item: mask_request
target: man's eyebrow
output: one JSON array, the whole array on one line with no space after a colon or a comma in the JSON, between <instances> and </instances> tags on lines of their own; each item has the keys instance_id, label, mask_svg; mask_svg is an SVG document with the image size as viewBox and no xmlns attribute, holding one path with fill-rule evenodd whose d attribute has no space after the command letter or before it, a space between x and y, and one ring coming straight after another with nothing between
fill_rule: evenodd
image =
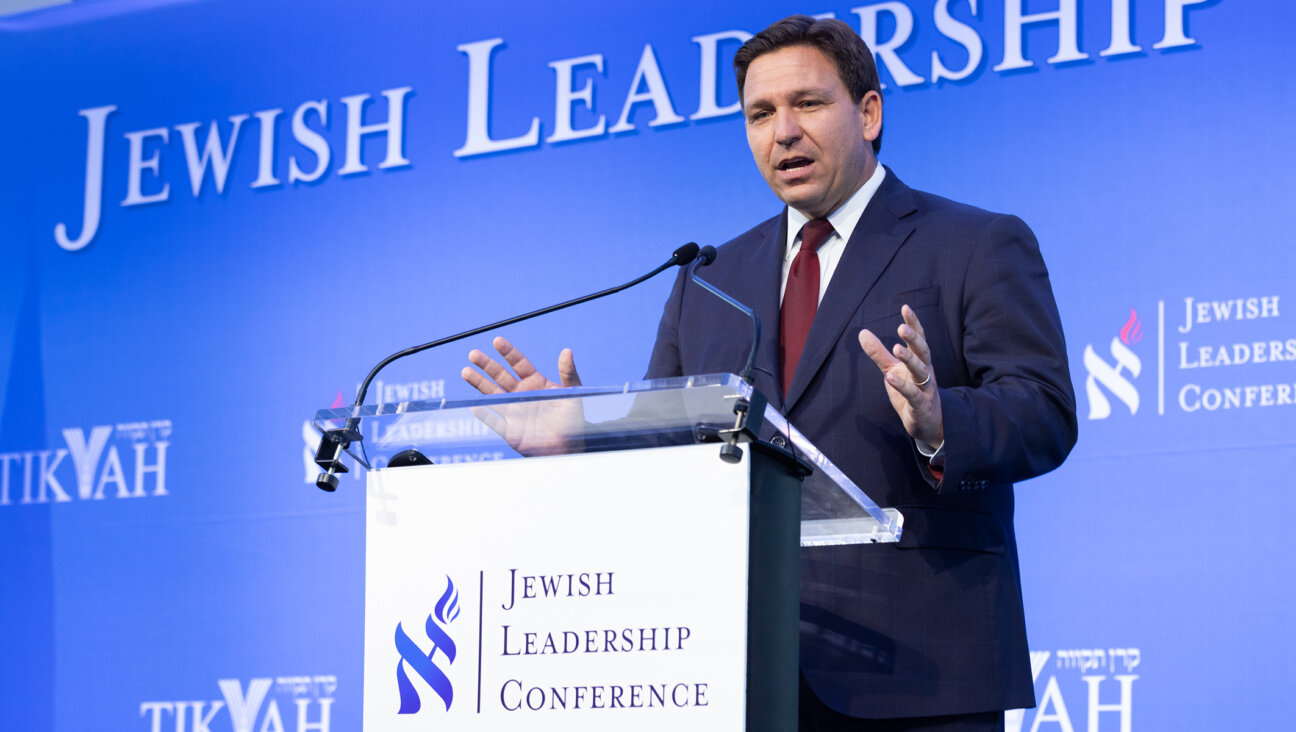
<instances>
[{"instance_id":1,"label":"man's eyebrow","mask_svg":"<svg viewBox=\"0 0 1296 732\"><path fill-rule=\"evenodd\" d=\"M796 88L786 93L786 98L799 99L807 97L822 97L829 96L831 92L830 88L825 86L808 87ZM755 103L770 103L768 96L751 98Z\"/></svg>"},{"instance_id":2,"label":"man's eyebrow","mask_svg":"<svg viewBox=\"0 0 1296 732\"><path fill-rule=\"evenodd\" d=\"M797 98L808 96L826 96L830 94L829 87L818 86L814 87L807 87L794 90L791 94L792 97Z\"/></svg>"}]
</instances>

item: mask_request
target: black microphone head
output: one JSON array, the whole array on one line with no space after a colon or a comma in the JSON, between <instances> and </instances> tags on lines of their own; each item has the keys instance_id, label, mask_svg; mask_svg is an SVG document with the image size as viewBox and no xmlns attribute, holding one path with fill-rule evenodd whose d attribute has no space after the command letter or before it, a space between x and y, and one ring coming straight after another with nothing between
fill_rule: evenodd
<instances>
[{"instance_id":1,"label":"black microphone head","mask_svg":"<svg viewBox=\"0 0 1296 732\"><path fill-rule=\"evenodd\" d=\"M682 246L675 250L672 256L672 263L679 266L687 265L697 257L699 250L699 246L695 243L691 242Z\"/></svg>"},{"instance_id":2,"label":"black microphone head","mask_svg":"<svg viewBox=\"0 0 1296 732\"><path fill-rule=\"evenodd\" d=\"M699 262L699 266L706 266L710 264L716 259L717 253L716 248L710 245L708 245L701 248L697 255Z\"/></svg>"}]
</instances>

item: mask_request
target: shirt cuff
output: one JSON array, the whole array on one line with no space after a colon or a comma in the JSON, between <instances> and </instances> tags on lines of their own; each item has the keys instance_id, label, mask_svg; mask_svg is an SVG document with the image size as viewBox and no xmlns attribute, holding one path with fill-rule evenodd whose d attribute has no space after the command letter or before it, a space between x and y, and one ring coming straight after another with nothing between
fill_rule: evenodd
<instances>
[{"instance_id":1,"label":"shirt cuff","mask_svg":"<svg viewBox=\"0 0 1296 732\"><path fill-rule=\"evenodd\" d=\"M944 446L945 444L944 439L934 450L923 441L914 439L916 449L928 462L928 469L932 476L938 481L943 480L943 471L945 459Z\"/></svg>"},{"instance_id":2,"label":"shirt cuff","mask_svg":"<svg viewBox=\"0 0 1296 732\"><path fill-rule=\"evenodd\" d=\"M937 447L933 449L926 443L924 441L915 439L915 444L918 452L930 461L932 458L941 453L944 446L944 440Z\"/></svg>"}]
</instances>

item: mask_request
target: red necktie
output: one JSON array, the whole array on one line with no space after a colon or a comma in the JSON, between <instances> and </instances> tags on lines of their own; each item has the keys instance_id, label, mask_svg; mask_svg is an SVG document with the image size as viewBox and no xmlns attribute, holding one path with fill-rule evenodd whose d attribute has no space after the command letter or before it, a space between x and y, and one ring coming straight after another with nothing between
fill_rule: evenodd
<instances>
[{"instance_id":1,"label":"red necktie","mask_svg":"<svg viewBox=\"0 0 1296 732\"><path fill-rule=\"evenodd\" d=\"M801 248L790 266L783 299L780 320L781 385L786 396L800 358L817 309L820 287L819 259L816 250L834 231L830 222L824 218L806 222L801 231Z\"/></svg>"}]
</instances>

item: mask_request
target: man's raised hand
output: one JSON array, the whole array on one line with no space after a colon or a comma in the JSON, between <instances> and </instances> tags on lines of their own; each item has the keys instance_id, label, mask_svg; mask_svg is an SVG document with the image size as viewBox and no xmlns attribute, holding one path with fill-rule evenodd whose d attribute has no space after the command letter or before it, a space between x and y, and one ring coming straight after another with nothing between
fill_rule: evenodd
<instances>
[{"instance_id":1,"label":"man's raised hand","mask_svg":"<svg viewBox=\"0 0 1296 732\"><path fill-rule=\"evenodd\" d=\"M474 409L475 415L506 440L509 445L523 455L532 456L564 453L579 449L584 422L583 409L578 399L564 399L556 401L516 404ZM581 382L575 367L572 351L566 348L560 353L558 365L559 382L555 383L538 371L525 355L503 337L496 337L492 344L507 367L476 348L469 355L469 360L478 370L466 366L460 374L465 381L485 395L580 386Z\"/></svg>"},{"instance_id":2,"label":"man's raised hand","mask_svg":"<svg viewBox=\"0 0 1296 732\"><path fill-rule=\"evenodd\" d=\"M564 349L559 355L558 370L560 379L558 383L551 381L536 369L525 355L503 337L496 337L492 345L511 370L481 351L474 349L469 354L469 361L482 371L477 371L470 367L464 367L461 373L463 379L483 394L489 394L580 386L581 382L575 366L571 349Z\"/></svg>"},{"instance_id":3,"label":"man's raised hand","mask_svg":"<svg viewBox=\"0 0 1296 732\"><path fill-rule=\"evenodd\" d=\"M864 351L882 372L890 401L909 435L934 450L943 444L944 438L940 398L931 362L931 355L921 323L909 305L904 305L901 312L903 321L896 331L901 341L889 352L874 333L865 328L857 336Z\"/></svg>"}]
</instances>

